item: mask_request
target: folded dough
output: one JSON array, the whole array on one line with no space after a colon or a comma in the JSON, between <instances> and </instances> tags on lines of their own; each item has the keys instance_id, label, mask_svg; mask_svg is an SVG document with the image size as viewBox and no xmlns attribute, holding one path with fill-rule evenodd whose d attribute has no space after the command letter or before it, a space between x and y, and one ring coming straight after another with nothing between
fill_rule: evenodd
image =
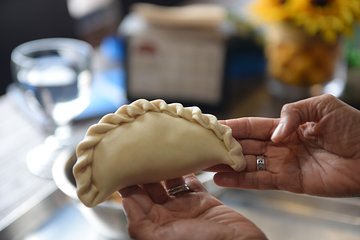
<instances>
[{"instance_id":1,"label":"folded dough","mask_svg":"<svg viewBox=\"0 0 360 240\"><path fill-rule=\"evenodd\" d=\"M161 181L178 177L201 170L219 164L226 164L238 171L245 169L245 162L240 144L232 136L231 129L225 125L219 124L215 116L202 113L198 107L184 107L178 103L168 104L162 100L149 101L141 99L127 105L122 106L113 114L106 115L96 124L89 128L84 139L79 144L76 149L77 161L72 170L76 181L78 198L87 206L92 207L107 199L113 192L128 186Z\"/></svg>"}]
</instances>

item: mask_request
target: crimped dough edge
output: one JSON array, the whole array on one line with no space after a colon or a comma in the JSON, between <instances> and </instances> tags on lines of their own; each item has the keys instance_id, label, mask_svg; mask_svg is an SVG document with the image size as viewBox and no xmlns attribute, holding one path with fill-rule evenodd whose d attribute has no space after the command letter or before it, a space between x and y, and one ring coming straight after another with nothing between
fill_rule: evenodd
<instances>
[{"instance_id":1,"label":"crimped dough edge","mask_svg":"<svg viewBox=\"0 0 360 240\"><path fill-rule=\"evenodd\" d=\"M235 170L240 171L244 169L246 163L243 156L241 145L233 138L231 128L225 125L220 124L215 116L208 114L203 114L198 107L184 107L179 103L174 103L168 104L162 99L150 101L143 99L139 99L127 105L123 105L114 113L108 114L102 117L98 123L93 125L88 129L84 139L78 145L76 149L77 161L73 168L73 173L76 181L77 189L77 194L80 200L88 207L92 207L103 201L103 197L98 193L100 192L92 180L92 171L93 153L95 147L109 131L116 128L123 123L133 122L138 117L148 112L154 112L165 113L174 117L179 117L184 119L201 125L201 126L214 132L217 137L222 141L229 154L231 162L229 166Z\"/></svg>"}]
</instances>

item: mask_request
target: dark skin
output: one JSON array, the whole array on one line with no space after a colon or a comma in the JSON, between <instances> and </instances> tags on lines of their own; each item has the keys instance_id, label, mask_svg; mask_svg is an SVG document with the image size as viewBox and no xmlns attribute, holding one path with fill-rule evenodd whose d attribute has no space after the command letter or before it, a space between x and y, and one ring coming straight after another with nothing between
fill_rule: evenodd
<instances>
[{"instance_id":1,"label":"dark skin","mask_svg":"<svg viewBox=\"0 0 360 240\"><path fill-rule=\"evenodd\" d=\"M246 172L238 173L232 171L228 172L217 173L214 178L215 182L220 186L256 189L278 189L298 193L332 197L360 196L360 112L330 95L325 95L305 100L283 106L280 119L258 118L244 118L228 120L222 122L233 128L233 136L241 143L247 163ZM265 155L267 171L256 171L255 155ZM219 171L227 171L226 168L218 168Z\"/></svg>"},{"instance_id":2,"label":"dark skin","mask_svg":"<svg viewBox=\"0 0 360 240\"><path fill-rule=\"evenodd\" d=\"M185 176L187 177L167 181L164 185L160 183L147 184L140 186L133 186L120 191L123 198L123 205L127 215L129 225L128 227L130 236L135 239L170 239L174 240L193 239L201 240L224 239L267 239L259 228L246 218L231 208L223 204L217 199L209 193L205 189L195 176ZM183 184L185 181L193 192L173 196L169 196L165 189Z\"/></svg>"}]
</instances>

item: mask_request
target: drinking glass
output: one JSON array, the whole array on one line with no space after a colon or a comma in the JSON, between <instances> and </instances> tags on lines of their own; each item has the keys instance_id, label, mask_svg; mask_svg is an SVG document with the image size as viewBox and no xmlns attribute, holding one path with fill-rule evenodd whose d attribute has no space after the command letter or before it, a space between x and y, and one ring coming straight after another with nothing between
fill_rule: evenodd
<instances>
[{"instance_id":1,"label":"drinking glass","mask_svg":"<svg viewBox=\"0 0 360 240\"><path fill-rule=\"evenodd\" d=\"M28 153L26 160L28 168L30 172L40 177L51 178L51 167L58 154L67 147L72 147L71 136L71 120L85 109L89 102L90 96L91 74L91 61L93 49L88 43L80 40L65 38L49 38L30 41L24 43L14 49L11 56L12 69L14 80L22 91L31 110L41 112L47 121L52 127L52 134L46 138L43 144L36 147Z\"/></svg>"}]
</instances>

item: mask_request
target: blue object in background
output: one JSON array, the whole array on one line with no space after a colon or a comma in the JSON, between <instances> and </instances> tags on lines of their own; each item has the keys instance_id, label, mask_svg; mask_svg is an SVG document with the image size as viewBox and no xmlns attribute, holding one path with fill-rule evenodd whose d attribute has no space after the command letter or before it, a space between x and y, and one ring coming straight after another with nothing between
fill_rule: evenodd
<instances>
[{"instance_id":1,"label":"blue object in background","mask_svg":"<svg viewBox=\"0 0 360 240\"><path fill-rule=\"evenodd\" d=\"M227 45L227 50L225 72L225 79L229 81L243 81L249 79L253 79L260 76L264 75L266 71L266 59L265 59L263 46L262 46L253 39L236 36L229 38Z\"/></svg>"},{"instance_id":2,"label":"blue object in background","mask_svg":"<svg viewBox=\"0 0 360 240\"><path fill-rule=\"evenodd\" d=\"M123 69L112 69L102 72L94 73L94 78L93 83L90 103L88 107L80 114L74 119L77 120L92 118L102 116L108 113L111 113L115 111L122 105L128 103L126 96Z\"/></svg>"},{"instance_id":3,"label":"blue object in background","mask_svg":"<svg viewBox=\"0 0 360 240\"><path fill-rule=\"evenodd\" d=\"M226 73L227 79L234 80L239 80L244 79L249 77L258 76L264 74L266 65L266 62L263 56L263 55L256 53L244 53L242 54L230 54L230 59L226 67Z\"/></svg>"},{"instance_id":4,"label":"blue object in background","mask_svg":"<svg viewBox=\"0 0 360 240\"><path fill-rule=\"evenodd\" d=\"M124 58L124 45L122 39L112 36L104 38L99 48L101 54L107 62L108 68L100 71L95 71L93 74L93 81L90 105L80 114L74 120L79 120L103 116L103 115L114 112L122 105L127 104L128 100L126 96L125 73L122 65Z\"/></svg>"},{"instance_id":5,"label":"blue object in background","mask_svg":"<svg viewBox=\"0 0 360 240\"><path fill-rule=\"evenodd\" d=\"M125 48L124 41L122 38L115 36L109 36L105 38L104 39L100 46L100 50L104 56L110 60L115 61L121 63L124 61L125 55Z\"/></svg>"}]
</instances>

